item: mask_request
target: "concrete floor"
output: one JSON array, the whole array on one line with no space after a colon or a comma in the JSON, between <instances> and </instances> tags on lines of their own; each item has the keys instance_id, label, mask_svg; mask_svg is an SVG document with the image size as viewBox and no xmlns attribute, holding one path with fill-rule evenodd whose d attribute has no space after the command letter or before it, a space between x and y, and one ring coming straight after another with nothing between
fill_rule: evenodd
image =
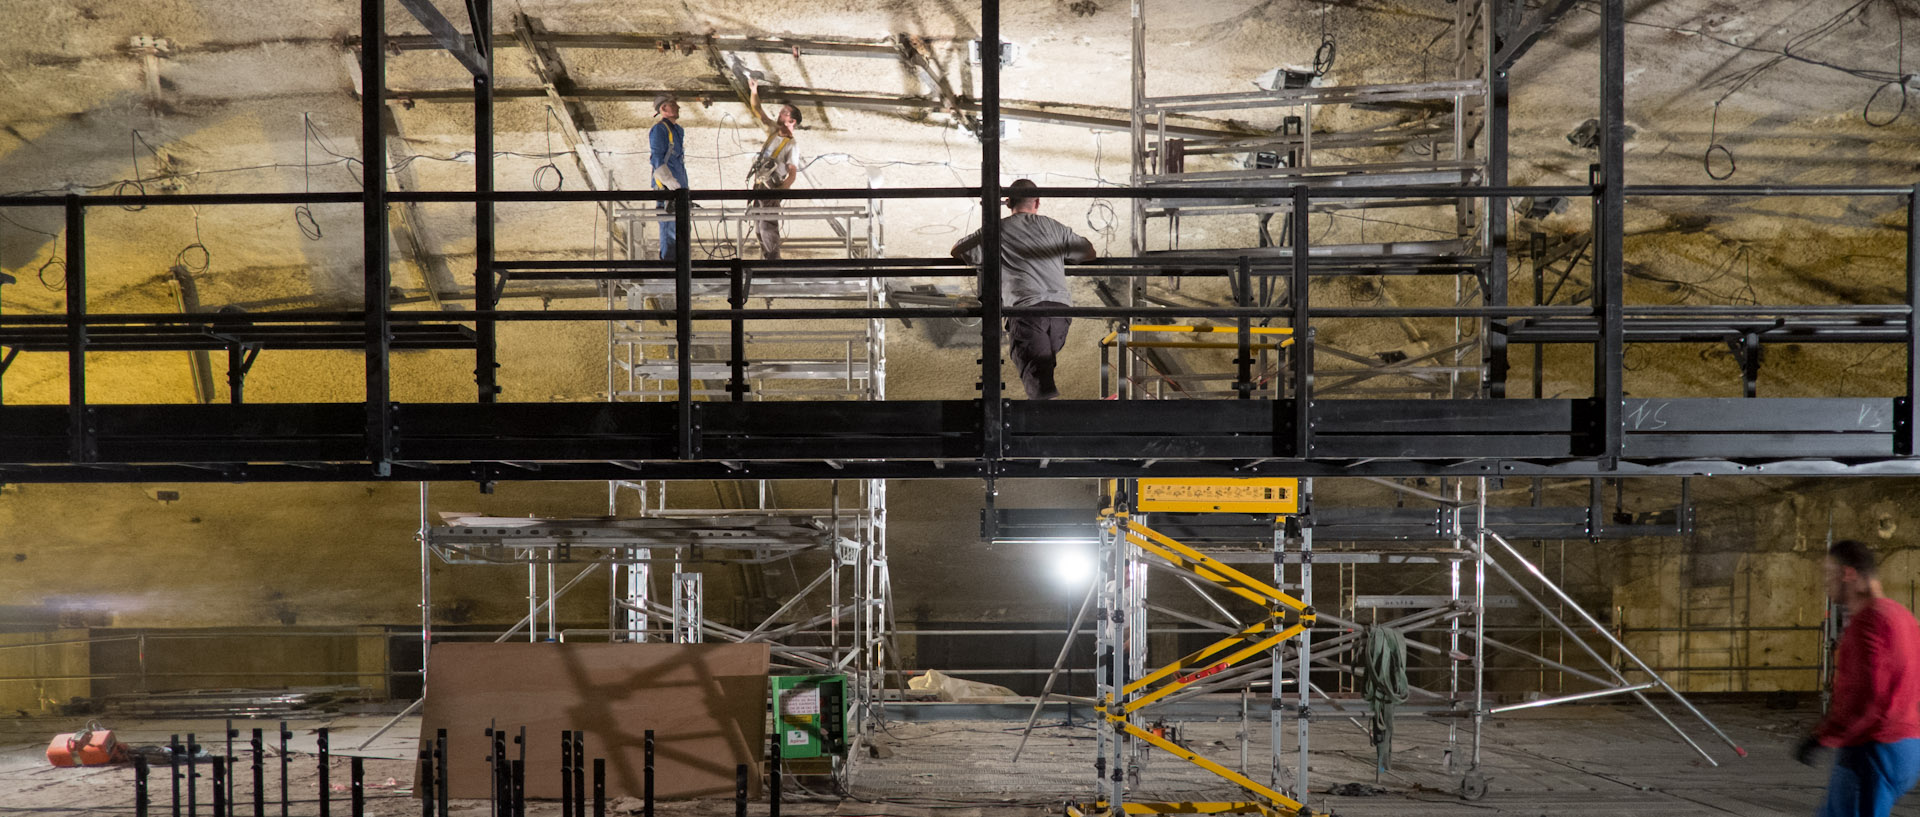
<instances>
[{"instance_id":1,"label":"concrete floor","mask_svg":"<svg viewBox=\"0 0 1920 817\"><path fill-rule=\"evenodd\" d=\"M1366 736L1345 717L1324 717L1314 725L1312 772L1313 806L1347 817L1378 815L1802 815L1811 813L1823 787L1825 772L1800 766L1787 757L1787 749L1814 718L1812 710L1776 711L1750 705L1708 704L1705 711L1751 754L1742 760L1722 744L1703 744L1722 764L1711 767L1644 710L1624 707L1562 707L1509 715L1487 726L1483 767L1491 782L1484 798L1469 803L1456 795L1459 778L1441 770L1447 725L1420 715L1400 718L1393 769L1379 780L1385 792L1367 797L1327 796L1325 790L1334 784L1374 781ZM921 817L1057 813L1062 802L1090 791L1094 732L1085 725L1044 724L1036 730L1017 767L1009 764L1022 726L1019 721L944 720L892 723L875 738L892 756L858 761L843 796L830 794L831 780L805 779L785 797L784 814ZM53 769L44 762L46 738L73 725L47 718L0 721L0 814L131 814L133 774L129 768ZM412 719L360 752L354 749L386 719L377 715L294 721L293 815L317 815L313 728L329 726L336 753L367 755L368 815L419 815L411 793ZM1233 791L1179 759L1157 755L1146 765L1134 795L1142 799L1228 799ZM1234 768L1240 764L1239 723L1184 723L1181 738L1190 747ZM131 743L164 743L171 734L219 735L221 721L148 721L110 724ZM690 817L733 814L730 800L663 804L660 814ZM1248 750L1256 765L1265 751L1264 728L1255 728ZM487 814L485 801L459 801L452 814ZM157 776L155 814L167 814L166 777ZM343 784L349 760L336 756L331 781ZM1920 795L1895 810L1896 815L1920 816ZM557 815L557 802L531 805L530 815ZM252 814L248 782L242 782L240 815ZM347 815L346 793L336 790L332 814ZM622 815L637 802L615 802L608 813ZM750 814L766 814L766 803L751 803ZM256 724L235 722L243 733ZM199 813L208 813L204 792Z\"/></svg>"}]
</instances>

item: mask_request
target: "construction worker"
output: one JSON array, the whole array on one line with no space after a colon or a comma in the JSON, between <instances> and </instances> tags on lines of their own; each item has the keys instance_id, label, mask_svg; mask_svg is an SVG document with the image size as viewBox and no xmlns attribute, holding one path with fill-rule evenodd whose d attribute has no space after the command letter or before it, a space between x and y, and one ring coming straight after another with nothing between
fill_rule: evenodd
<instances>
[{"instance_id":1,"label":"construction worker","mask_svg":"<svg viewBox=\"0 0 1920 817\"><path fill-rule=\"evenodd\" d=\"M1837 749L1826 798L1818 814L1822 817L1887 816L1897 800L1920 781L1920 625L1909 610L1884 595L1873 551L1860 541L1842 540L1830 546L1825 563L1827 593L1833 602L1845 606L1848 620L1835 656L1831 706L1812 734L1803 739L1794 752L1800 761L1812 766L1824 747Z\"/></svg>"}]
</instances>

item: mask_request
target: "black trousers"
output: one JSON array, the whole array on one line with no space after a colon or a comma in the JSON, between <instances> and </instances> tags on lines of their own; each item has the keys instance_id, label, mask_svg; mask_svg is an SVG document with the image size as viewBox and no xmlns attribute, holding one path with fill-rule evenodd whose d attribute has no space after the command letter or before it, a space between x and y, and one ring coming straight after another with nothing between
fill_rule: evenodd
<instances>
[{"instance_id":1,"label":"black trousers","mask_svg":"<svg viewBox=\"0 0 1920 817\"><path fill-rule=\"evenodd\" d=\"M1020 376L1029 399L1053 399L1059 396L1055 379L1056 355L1064 347L1071 319L1063 317L1023 317L1009 317L1004 324L1009 343L1009 358ZM1056 302L1040 302L1032 305L1046 307L1063 307L1068 305Z\"/></svg>"}]
</instances>

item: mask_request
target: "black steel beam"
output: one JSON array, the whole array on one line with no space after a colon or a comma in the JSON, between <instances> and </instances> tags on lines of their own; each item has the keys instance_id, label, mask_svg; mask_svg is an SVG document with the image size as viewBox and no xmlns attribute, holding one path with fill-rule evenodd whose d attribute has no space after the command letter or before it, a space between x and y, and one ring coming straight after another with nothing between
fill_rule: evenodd
<instances>
[{"instance_id":1,"label":"black steel beam","mask_svg":"<svg viewBox=\"0 0 1920 817\"><path fill-rule=\"evenodd\" d=\"M1523 21L1519 21L1512 31L1501 33L1493 59L1494 70L1503 72L1509 68L1523 55L1570 10L1576 5L1576 0L1549 0L1548 4L1536 10Z\"/></svg>"},{"instance_id":2,"label":"black steel beam","mask_svg":"<svg viewBox=\"0 0 1920 817\"><path fill-rule=\"evenodd\" d=\"M1004 452L1003 411L1000 357L1004 321L1001 253L1000 192L1002 118L1000 106L1000 71L999 0L984 0L982 7L981 59L982 73L980 202L982 219L980 252L982 261L978 296L982 305L980 369L981 446L989 461L998 461Z\"/></svg>"},{"instance_id":3,"label":"black steel beam","mask_svg":"<svg viewBox=\"0 0 1920 817\"><path fill-rule=\"evenodd\" d=\"M92 462L96 454L87 395L86 362L88 335L85 319L87 312L87 265L85 235L85 209L78 195L68 195L65 200L65 271L64 290L67 354L69 456L74 463Z\"/></svg>"},{"instance_id":4,"label":"black steel beam","mask_svg":"<svg viewBox=\"0 0 1920 817\"><path fill-rule=\"evenodd\" d=\"M1898 431L1896 442L1896 452L1909 457L1915 453L1915 436L1920 433L1920 321L1912 317L1920 314L1920 183L1916 183L1909 195L1906 252L1906 293L1909 317L1905 324L1904 341L1906 345L1906 393L1897 415Z\"/></svg>"},{"instance_id":5,"label":"black steel beam","mask_svg":"<svg viewBox=\"0 0 1920 817\"><path fill-rule=\"evenodd\" d=\"M1489 82L1489 109L1485 112L1487 140L1485 144L1489 185L1497 187L1508 185L1509 147L1509 77L1506 67L1494 64ZM1485 209L1488 264L1484 274L1484 303L1495 308L1508 305L1508 226L1507 199L1495 197L1488 200ZM1487 322L1484 366L1485 396L1494 399L1505 398L1510 367L1508 348L1507 321L1492 319Z\"/></svg>"},{"instance_id":6,"label":"black steel beam","mask_svg":"<svg viewBox=\"0 0 1920 817\"><path fill-rule=\"evenodd\" d=\"M474 309L492 311L498 307L499 297L494 268L496 229L494 203L485 197L495 190L493 49L491 28L492 0L469 0L476 40L486 70L475 74L472 91L474 110L474 187L479 196L475 203L475 240ZM480 317L474 324L476 337L474 379L478 402L491 403L498 399L501 389L498 383L498 335L496 321Z\"/></svg>"},{"instance_id":7,"label":"black steel beam","mask_svg":"<svg viewBox=\"0 0 1920 817\"><path fill-rule=\"evenodd\" d=\"M363 277L365 408L364 445L373 476L386 476L393 439L390 369L389 294L386 149L382 115L385 81L385 0L362 0L362 178Z\"/></svg>"},{"instance_id":8,"label":"black steel beam","mask_svg":"<svg viewBox=\"0 0 1920 817\"><path fill-rule=\"evenodd\" d=\"M1624 177L1624 0L1603 0L1600 65L1600 98L1602 134L1601 160L1596 180L1600 192L1595 208L1596 262L1593 269L1595 318L1600 322L1601 335L1593 351L1593 399L1598 405L1597 452L1605 461L1619 456L1621 450L1624 347L1623 328L1624 283L1623 248L1625 186Z\"/></svg>"},{"instance_id":9,"label":"black steel beam","mask_svg":"<svg viewBox=\"0 0 1920 817\"><path fill-rule=\"evenodd\" d=\"M426 28L433 42L453 56L477 78L489 77L491 73L490 59L481 53L480 47L457 29L433 4L431 0L398 0ZM363 31L363 41L372 42L366 36ZM475 30L476 37L481 35L481 30Z\"/></svg>"}]
</instances>

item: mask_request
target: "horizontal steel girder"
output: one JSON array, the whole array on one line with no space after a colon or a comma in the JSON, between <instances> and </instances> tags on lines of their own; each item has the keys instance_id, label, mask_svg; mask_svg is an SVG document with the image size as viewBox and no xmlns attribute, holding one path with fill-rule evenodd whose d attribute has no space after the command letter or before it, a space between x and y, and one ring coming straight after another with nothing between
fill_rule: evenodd
<instances>
[{"instance_id":1,"label":"horizontal steel girder","mask_svg":"<svg viewBox=\"0 0 1920 817\"><path fill-rule=\"evenodd\" d=\"M1629 399L1622 410L1624 458L1610 468L1594 449L1600 413L1590 400L1315 400L1307 451L1295 452L1293 401L1007 401L1004 456L984 454L978 401L693 403L691 450L681 450L675 404L395 404L391 475L378 476L370 469L362 404L92 405L85 408L90 458L74 460L67 406L0 406L0 482L425 480L535 480L633 478L899 478L1203 476L1539 476L1920 474L1920 459L1895 455L1894 423L1904 401L1895 398Z\"/></svg>"}]
</instances>

